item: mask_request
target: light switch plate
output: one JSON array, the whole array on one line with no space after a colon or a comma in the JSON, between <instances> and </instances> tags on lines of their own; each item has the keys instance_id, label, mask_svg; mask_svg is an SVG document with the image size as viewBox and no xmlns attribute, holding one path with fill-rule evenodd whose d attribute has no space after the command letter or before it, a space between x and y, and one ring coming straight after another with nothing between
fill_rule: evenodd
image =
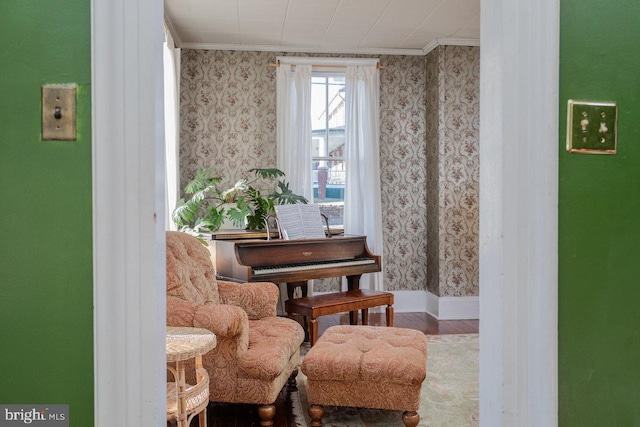
<instances>
[{"instance_id":1,"label":"light switch plate","mask_svg":"<svg viewBox=\"0 0 640 427\"><path fill-rule=\"evenodd\" d=\"M42 140L76 140L76 84L50 84L42 86Z\"/></svg>"},{"instance_id":2,"label":"light switch plate","mask_svg":"<svg viewBox=\"0 0 640 427\"><path fill-rule=\"evenodd\" d=\"M568 107L567 134L567 151L571 153L604 154L615 154L617 149L617 104L614 102L582 101L568 100Z\"/></svg>"}]
</instances>

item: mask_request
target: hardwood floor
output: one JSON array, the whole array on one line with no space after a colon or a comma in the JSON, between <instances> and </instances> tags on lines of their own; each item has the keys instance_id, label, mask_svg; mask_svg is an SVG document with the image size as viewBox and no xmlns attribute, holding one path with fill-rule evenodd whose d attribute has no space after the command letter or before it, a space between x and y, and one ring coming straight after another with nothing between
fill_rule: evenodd
<instances>
[{"instance_id":1,"label":"hardwood floor","mask_svg":"<svg viewBox=\"0 0 640 427\"><path fill-rule=\"evenodd\" d=\"M439 321L425 313L394 313L394 327L417 329L428 335L462 334L471 333L478 333L479 327L479 320L471 320ZM257 412L257 405L249 405L214 403L210 403L207 412L207 427L259 427L259 422ZM286 385L281 392L275 404L276 408L276 416L274 420L274 427L294 427L295 423L292 414L292 403ZM349 318L348 314L322 316L318 319L319 329L319 337L330 326L341 324L349 324ZM384 313L371 313L369 319L369 325L385 325ZM198 426L197 417L192 421L191 426Z\"/></svg>"},{"instance_id":2,"label":"hardwood floor","mask_svg":"<svg viewBox=\"0 0 640 427\"><path fill-rule=\"evenodd\" d=\"M462 334L469 333L478 333L479 327L479 320L463 320L439 321L425 313L394 313L394 327L405 328L409 328L419 330L428 335ZM349 318L348 314L342 314L338 315L326 316L318 318L319 328L319 335L330 326L341 324L349 324ZM385 320L384 313L372 313L369 317L369 325L385 325Z\"/></svg>"}]
</instances>

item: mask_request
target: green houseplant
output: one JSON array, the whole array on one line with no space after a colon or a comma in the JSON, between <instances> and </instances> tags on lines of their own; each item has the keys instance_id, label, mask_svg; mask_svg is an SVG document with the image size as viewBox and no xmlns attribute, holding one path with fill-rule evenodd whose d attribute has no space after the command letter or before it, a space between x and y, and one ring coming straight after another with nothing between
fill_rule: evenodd
<instances>
[{"instance_id":1,"label":"green houseplant","mask_svg":"<svg viewBox=\"0 0 640 427\"><path fill-rule=\"evenodd\" d=\"M217 231L227 218L231 219L234 225L239 226L246 224L247 229L256 230L264 228L264 221L268 214L275 211L275 205L284 204L307 203L307 199L290 191L288 182L284 181L285 173L275 168L255 168L248 171L254 174L253 179L241 179L233 187L223 190L218 187L223 178L212 176L211 170L205 169L198 170L194 178L184 188L185 197L179 200L171 218L181 231L200 237L204 233ZM265 187L258 187L261 183Z\"/></svg>"}]
</instances>

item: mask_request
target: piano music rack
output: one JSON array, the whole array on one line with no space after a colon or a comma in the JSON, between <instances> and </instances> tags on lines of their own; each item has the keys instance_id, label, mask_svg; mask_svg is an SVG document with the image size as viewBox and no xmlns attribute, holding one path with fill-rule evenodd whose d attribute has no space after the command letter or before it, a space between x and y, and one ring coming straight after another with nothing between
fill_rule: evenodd
<instances>
[{"instance_id":1,"label":"piano music rack","mask_svg":"<svg viewBox=\"0 0 640 427\"><path fill-rule=\"evenodd\" d=\"M266 230L219 230L211 234L211 240L230 240L253 239L267 239L267 234ZM334 227L330 229L331 236L335 236L344 234L343 229ZM270 231L270 239L278 239L279 235L277 231Z\"/></svg>"}]
</instances>

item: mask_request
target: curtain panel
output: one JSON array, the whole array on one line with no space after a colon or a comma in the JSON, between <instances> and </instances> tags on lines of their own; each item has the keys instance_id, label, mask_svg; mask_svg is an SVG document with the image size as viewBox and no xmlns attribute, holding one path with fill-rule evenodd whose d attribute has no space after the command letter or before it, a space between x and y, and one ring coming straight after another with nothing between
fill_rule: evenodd
<instances>
[{"instance_id":1,"label":"curtain panel","mask_svg":"<svg viewBox=\"0 0 640 427\"><path fill-rule=\"evenodd\" d=\"M290 64L282 64L277 70L277 164L279 169L285 172L293 192L302 195L310 201L313 201L313 184L311 142L312 137L310 108L311 104L311 65L297 65L293 70Z\"/></svg>"},{"instance_id":2,"label":"curtain panel","mask_svg":"<svg viewBox=\"0 0 640 427\"><path fill-rule=\"evenodd\" d=\"M164 81L165 151L165 230L177 230L176 226L171 219L171 215L176 205L180 193L179 184L179 149L180 91L180 49L176 47L170 33L165 28L165 41L163 47Z\"/></svg>"},{"instance_id":3,"label":"curtain panel","mask_svg":"<svg viewBox=\"0 0 640 427\"><path fill-rule=\"evenodd\" d=\"M346 95L345 151L346 171L344 229L346 234L366 235L369 248L373 253L383 255L383 238L380 181L379 142L380 138L379 115L379 73L375 64L362 66L346 66ZM362 289L384 290L383 273L364 274L359 284Z\"/></svg>"}]
</instances>

